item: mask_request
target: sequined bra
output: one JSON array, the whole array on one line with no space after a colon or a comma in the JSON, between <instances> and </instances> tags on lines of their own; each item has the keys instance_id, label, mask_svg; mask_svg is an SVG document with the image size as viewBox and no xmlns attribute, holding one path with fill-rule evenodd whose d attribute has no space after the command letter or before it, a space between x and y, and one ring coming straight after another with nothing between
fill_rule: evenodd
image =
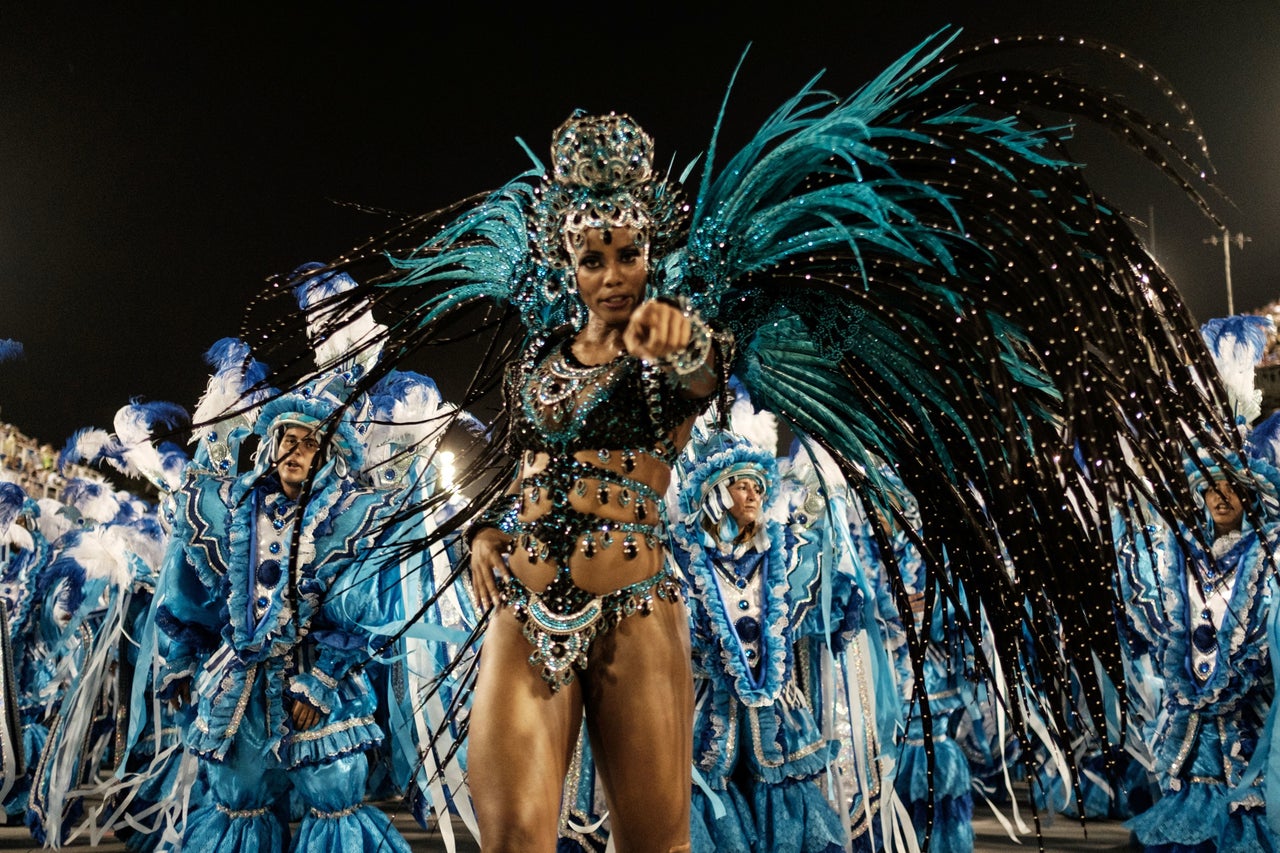
<instances>
[{"instance_id":1,"label":"sequined bra","mask_svg":"<svg viewBox=\"0 0 1280 853\"><path fill-rule=\"evenodd\" d=\"M593 638L626 616L649 611L654 598L677 601L681 588L664 567L651 577L603 596L588 592L574 584L568 562L576 550L587 560L617 548L623 559L636 559L641 540L651 550L659 548L665 537L663 497L647 484L629 477L639 453L649 454L671 465L678 452L669 435L707 402L683 398L677 385L661 369L626 354L600 366L585 366L571 355L572 337L547 346L533 346L523 364L507 373L505 391L512 422L508 450L524 455L546 452L550 457L544 469L522 480L520 493L536 504L549 499L550 509L534 520L518 520L523 498L516 498L516 509L504 527L531 562L552 561L558 565L556 576L543 590L530 590L513 576L501 585L502 604L513 609L533 650L529 659L554 692L573 680L575 669L585 668ZM612 504L634 514L633 522L606 518L570 506L570 494L585 497L592 488L600 505ZM618 458L622 472L575 459L573 453L593 450L602 464Z\"/></svg>"},{"instance_id":2,"label":"sequined bra","mask_svg":"<svg viewBox=\"0 0 1280 853\"><path fill-rule=\"evenodd\" d=\"M668 435L705 405L705 401L685 399L674 381L664 370L625 354L603 365L585 366L571 354L572 337L566 337L557 344L532 348L527 358L508 373L506 390L508 409L512 414L510 449L516 452L527 450L562 455L582 450L614 449L650 453L671 465L677 454Z\"/></svg>"}]
</instances>

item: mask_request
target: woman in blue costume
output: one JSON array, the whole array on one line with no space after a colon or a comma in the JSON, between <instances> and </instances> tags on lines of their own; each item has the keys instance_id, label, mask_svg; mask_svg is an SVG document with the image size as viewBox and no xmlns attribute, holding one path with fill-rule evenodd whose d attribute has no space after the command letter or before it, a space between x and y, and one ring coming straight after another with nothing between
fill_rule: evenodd
<instances>
[{"instance_id":1,"label":"woman in blue costume","mask_svg":"<svg viewBox=\"0 0 1280 853\"><path fill-rule=\"evenodd\" d=\"M283 395L262 405L253 429L261 441L255 469L233 480L194 466L173 496L171 544L156 587L156 620L165 637L158 695L182 703L190 696L195 714L185 733L185 746L201 760L209 794L187 819L182 846L194 850L284 850L288 842L289 788L295 789L306 810L291 850L408 851L407 845L382 811L363 804L368 770L365 752L384 737L373 718L377 702L362 666L381 642L369 630L392 623L391 597L382 595L383 569L378 539L389 504L381 493L357 487L351 473L361 465L360 445L351 425L322 395Z\"/></svg>"},{"instance_id":2,"label":"woman in blue costume","mask_svg":"<svg viewBox=\"0 0 1280 853\"><path fill-rule=\"evenodd\" d=\"M829 853L846 849L849 833L841 804L829 801L826 774L839 748L819 726L800 674L817 670L797 657L807 654L806 635L822 626L805 618L817 603L821 556L801 547L813 532L768 516L779 495L779 471L774 452L731 433L719 432L696 444L697 456L681 460L680 522L673 527L674 553L690 590L695 690L694 719L694 765L709 790L693 791L694 851L793 851L797 853ZM864 600L856 586L847 584L837 610L854 614L855 627L860 627ZM837 614L836 624L849 621Z\"/></svg>"}]
</instances>

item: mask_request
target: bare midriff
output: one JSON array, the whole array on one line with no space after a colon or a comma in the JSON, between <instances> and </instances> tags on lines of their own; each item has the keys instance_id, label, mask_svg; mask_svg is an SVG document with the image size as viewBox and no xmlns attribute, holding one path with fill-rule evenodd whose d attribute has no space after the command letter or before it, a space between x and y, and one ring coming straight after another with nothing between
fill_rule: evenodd
<instances>
[{"instance_id":1,"label":"bare midriff","mask_svg":"<svg viewBox=\"0 0 1280 853\"><path fill-rule=\"evenodd\" d=\"M635 535L635 556L628 559L618 541L607 547L598 547L590 558L584 554L581 545L587 534L600 538L600 533L579 533L574 543L568 567L574 584L585 591L595 594L605 594L653 576L663 565L664 551L661 536L653 548L645 536ZM612 481L584 475L581 488L570 488L567 504L572 510L592 516L604 522L662 524L662 507L640 490ZM572 458L592 468L604 469L647 487L659 496L664 494L671 476L670 466L649 454L640 452L633 453L631 471L625 469L622 451L610 451L608 460L602 462L599 451L578 451ZM553 511L553 495L530 484L530 479L546 471L552 461L549 453L524 454L520 472L522 504L518 517L521 522L533 522ZM559 565L554 558L531 560L526 550L517 546L511 555L509 566L513 574L530 590L540 591L555 578ZM637 501L645 502L644 518L638 518ZM600 500L602 488L607 489L605 502ZM614 540L622 540L623 534L617 533Z\"/></svg>"}]
</instances>

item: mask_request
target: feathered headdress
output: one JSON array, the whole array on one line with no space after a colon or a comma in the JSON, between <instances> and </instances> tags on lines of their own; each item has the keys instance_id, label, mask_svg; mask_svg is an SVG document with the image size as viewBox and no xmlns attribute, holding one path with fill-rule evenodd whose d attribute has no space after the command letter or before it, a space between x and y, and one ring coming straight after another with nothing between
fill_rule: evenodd
<instances>
[{"instance_id":1,"label":"feathered headdress","mask_svg":"<svg viewBox=\"0 0 1280 853\"><path fill-rule=\"evenodd\" d=\"M116 412L113 434L97 428L85 428L73 434L59 455L59 468L64 471L67 465L80 461L91 465L103 462L126 476L147 479L163 492L170 492L175 489L189 460L180 447L170 441L160 441L160 437L173 435L189 427L191 419L183 407L163 401L143 402L136 399Z\"/></svg>"},{"instance_id":2,"label":"feathered headdress","mask_svg":"<svg viewBox=\"0 0 1280 853\"><path fill-rule=\"evenodd\" d=\"M341 401L298 393L289 393L263 403L254 426L254 431L261 439L258 454L258 469L263 470L273 462L277 456L279 440L288 427L297 426L316 432L322 446L331 445L333 452L328 454L320 472L330 467L340 476L346 476L348 472L360 470L364 462L363 445L356 433L354 425L343 414L345 410Z\"/></svg>"},{"instance_id":3,"label":"feathered headdress","mask_svg":"<svg viewBox=\"0 0 1280 853\"><path fill-rule=\"evenodd\" d=\"M757 412L744 392L737 386L739 392L731 406L727 430L717 428L709 415L704 415L695 426L691 441L676 463L677 504L680 515L689 524L699 524L716 531L720 541L733 541L739 532L729 512L732 502L728 488L741 478L752 479L762 489L760 518L766 518L778 502L780 478L776 449L778 437L776 417L770 412Z\"/></svg>"},{"instance_id":4,"label":"feathered headdress","mask_svg":"<svg viewBox=\"0 0 1280 853\"><path fill-rule=\"evenodd\" d=\"M539 261L554 269L567 271L570 284L574 281L572 260L575 247L588 229L633 228L644 258L663 257L684 236L688 208L682 204L676 184L655 176L652 139L631 117L624 114L590 115L578 110L555 131L551 145L552 168L536 192L532 231Z\"/></svg>"},{"instance_id":5,"label":"feathered headdress","mask_svg":"<svg viewBox=\"0 0 1280 853\"><path fill-rule=\"evenodd\" d=\"M1241 424L1251 424L1261 415L1262 393L1255 381L1256 368L1265 351L1268 339L1276 334L1275 322L1269 317L1254 315L1236 315L1230 317L1213 319L1202 325L1200 331L1212 356L1227 395L1231 410Z\"/></svg>"}]
</instances>

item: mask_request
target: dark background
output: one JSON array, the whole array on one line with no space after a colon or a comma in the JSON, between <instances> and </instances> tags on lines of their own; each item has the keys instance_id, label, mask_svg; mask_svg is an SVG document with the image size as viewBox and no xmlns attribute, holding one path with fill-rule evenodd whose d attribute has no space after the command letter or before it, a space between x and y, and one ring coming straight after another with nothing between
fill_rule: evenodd
<instances>
[{"instance_id":1,"label":"dark background","mask_svg":"<svg viewBox=\"0 0 1280 853\"><path fill-rule=\"evenodd\" d=\"M777 105L823 68L828 89L848 93L945 24L963 27L962 38L1035 31L1100 38L1146 59L1188 100L1208 141L1218 184L1230 199L1217 207L1227 227L1252 238L1232 259L1235 310L1251 310L1280 297L1276 265L1280 252L1280 6L1272 0L1225 2L915 3L911 2L763 3L768 12L748 12L753 4L527 3L515 6L454 0L448 3L264 4L260 11L229 5L7 4L0 12L0 336L24 343L25 359L0 366L0 419L56 446L83 425L109 427L114 411L134 396L195 405L207 375L201 355L216 339L238 333L246 303L268 277L308 260L329 259L386 224L353 204L414 214L499 185L529 165L516 136L544 158L551 131L574 109L629 111L656 138L660 162L673 157L680 167L704 149L734 66L750 45L728 109L722 152L733 149ZM1200 322L1228 312L1222 248L1204 244L1216 228L1133 154L1085 139L1078 148L1097 184L1154 232L1154 251L1179 283L1189 307ZM1147 79L1114 66L1104 80L1125 91L1144 89Z\"/></svg>"}]
</instances>

